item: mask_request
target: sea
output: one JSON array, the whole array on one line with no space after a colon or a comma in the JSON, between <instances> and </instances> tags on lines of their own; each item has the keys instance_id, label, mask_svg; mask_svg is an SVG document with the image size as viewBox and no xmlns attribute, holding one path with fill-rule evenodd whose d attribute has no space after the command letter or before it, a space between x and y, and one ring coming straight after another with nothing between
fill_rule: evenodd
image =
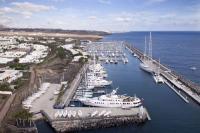
<instances>
[{"instance_id":1,"label":"sea","mask_svg":"<svg viewBox=\"0 0 200 133\"><path fill-rule=\"evenodd\" d=\"M129 125L117 127L97 129L85 131L81 131L78 133L200 133L200 105L198 105L191 100L189 104L184 102L181 98L166 85L164 84L156 84L153 79L151 75L143 71L139 67L140 61L132 55L129 52L125 50L129 63L125 64L120 63L116 64L104 64L105 67L108 73L108 78L113 81L113 88L119 87L118 94L126 94L131 96L135 95L145 100L143 102L149 113L152 120L140 125ZM153 52L153 58L160 59L160 63L165 65L179 73L188 79L189 79L198 84L200 84L200 32L174 32L176 31L171 32L152 32ZM149 40L149 32L128 32L126 33L115 33L111 35L106 36L102 41L125 41L130 43L144 52L145 43L144 42L145 35ZM53 129L44 121L39 121L36 123L39 133L54 133ZM197 69L195 70L191 69L192 67Z\"/></svg>"}]
</instances>

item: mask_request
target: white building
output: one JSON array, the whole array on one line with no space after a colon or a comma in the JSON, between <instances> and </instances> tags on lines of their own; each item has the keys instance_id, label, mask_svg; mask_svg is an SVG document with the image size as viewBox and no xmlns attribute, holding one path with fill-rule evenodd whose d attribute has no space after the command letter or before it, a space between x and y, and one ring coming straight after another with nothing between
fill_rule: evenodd
<instances>
[{"instance_id":1,"label":"white building","mask_svg":"<svg viewBox=\"0 0 200 133\"><path fill-rule=\"evenodd\" d=\"M17 70L0 70L0 83L6 83L4 82L10 83L15 80L23 76L23 73Z\"/></svg>"},{"instance_id":2,"label":"white building","mask_svg":"<svg viewBox=\"0 0 200 133\"><path fill-rule=\"evenodd\" d=\"M65 42L71 42L75 40L71 38L67 38L66 40L65 38Z\"/></svg>"},{"instance_id":3,"label":"white building","mask_svg":"<svg viewBox=\"0 0 200 133\"><path fill-rule=\"evenodd\" d=\"M0 64L8 64L6 63L10 62L14 60L14 58L6 58L0 57Z\"/></svg>"},{"instance_id":4,"label":"white building","mask_svg":"<svg viewBox=\"0 0 200 133\"><path fill-rule=\"evenodd\" d=\"M32 46L34 50L30 53L28 54L24 57L19 59L19 63L39 63L43 61L44 59L48 54L48 49L50 49L46 46L37 44L36 44L32 45Z\"/></svg>"},{"instance_id":5,"label":"white building","mask_svg":"<svg viewBox=\"0 0 200 133\"><path fill-rule=\"evenodd\" d=\"M16 44L17 43L15 39L10 37L0 37L0 45L9 45Z\"/></svg>"}]
</instances>

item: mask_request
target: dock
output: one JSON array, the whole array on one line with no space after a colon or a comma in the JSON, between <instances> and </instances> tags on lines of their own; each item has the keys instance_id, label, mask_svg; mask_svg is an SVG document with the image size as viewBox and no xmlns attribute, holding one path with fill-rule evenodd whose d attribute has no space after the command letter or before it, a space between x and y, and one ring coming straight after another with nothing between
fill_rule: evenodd
<instances>
[{"instance_id":1,"label":"dock","mask_svg":"<svg viewBox=\"0 0 200 133\"><path fill-rule=\"evenodd\" d=\"M194 83L193 82L189 80L184 78L182 75L178 74L174 71L168 68L162 64L158 63L160 62L156 60L151 58L143 53L143 52L135 47L134 48L131 44L125 43L124 45L126 49L132 53L132 54L136 54L138 58L142 63L146 61L146 60L150 60L152 63L151 62L150 67L156 74L156 72L159 68L161 76L165 79L167 85L168 85L171 89L173 85L176 89L177 89L183 92L189 97L194 100L197 104L200 104L200 87L198 84ZM177 92L177 93L186 103L190 102L188 100Z\"/></svg>"}]
</instances>

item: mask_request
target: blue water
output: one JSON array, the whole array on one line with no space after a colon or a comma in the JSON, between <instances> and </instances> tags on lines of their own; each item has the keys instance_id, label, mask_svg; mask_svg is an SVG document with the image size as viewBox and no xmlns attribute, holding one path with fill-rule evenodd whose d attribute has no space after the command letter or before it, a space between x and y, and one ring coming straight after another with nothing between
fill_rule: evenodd
<instances>
[{"instance_id":1,"label":"blue water","mask_svg":"<svg viewBox=\"0 0 200 133\"><path fill-rule=\"evenodd\" d=\"M144 99L144 105L148 110L152 120L147 122L143 125L138 126L132 125L112 128L100 129L85 131L80 132L83 133L128 133L132 132L137 133L200 133L200 106L193 103L187 104L171 90L168 86L164 85L158 85L153 82L152 76L139 69L139 61L135 58L127 51L126 51L129 61L127 65L121 64L113 65L115 64L106 64L105 67L108 71L109 77L113 82L113 87L119 87L119 93L123 94L127 94L132 96L135 94L139 97ZM153 40L153 54L154 58L160 58L162 64L166 64L166 65L182 74L186 77L197 83L200 83L200 32L152 32ZM142 50L144 49L144 35L148 36L148 32L131 32L129 33L119 33L108 36L103 40L122 40L127 41L131 43L137 47ZM189 67L194 66L198 69L196 71L192 71ZM46 128L45 130L39 130L39 132L47 132Z\"/></svg>"}]
</instances>

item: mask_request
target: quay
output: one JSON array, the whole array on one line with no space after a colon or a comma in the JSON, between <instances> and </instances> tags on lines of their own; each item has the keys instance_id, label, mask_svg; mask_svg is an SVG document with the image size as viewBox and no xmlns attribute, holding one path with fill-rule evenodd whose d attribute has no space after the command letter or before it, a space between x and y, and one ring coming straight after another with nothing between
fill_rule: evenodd
<instances>
[{"instance_id":1,"label":"quay","mask_svg":"<svg viewBox=\"0 0 200 133\"><path fill-rule=\"evenodd\" d=\"M150 68L156 73L158 70L159 69L160 74L165 80L165 82L171 89L173 85L175 87L179 90L183 92L192 99L198 104L200 104L200 86L196 84L189 80L185 79L182 75L178 74L175 72L171 70L165 66L159 63L159 61L153 59L146 55L144 55L144 53L135 47L127 43L124 44L124 45L126 49L128 49L132 54L136 54L138 58L142 63L146 61L147 59L150 60L151 60ZM177 93L186 103L190 102L188 100L177 92ZM173 90L175 90L174 88Z\"/></svg>"}]
</instances>

